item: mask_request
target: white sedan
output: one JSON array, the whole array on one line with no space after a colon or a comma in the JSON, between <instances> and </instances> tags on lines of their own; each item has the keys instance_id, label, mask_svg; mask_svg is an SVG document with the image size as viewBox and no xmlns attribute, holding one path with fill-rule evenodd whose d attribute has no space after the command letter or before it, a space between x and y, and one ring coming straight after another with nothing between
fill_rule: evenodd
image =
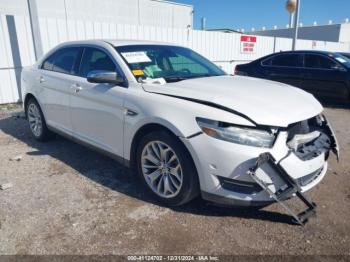
<instances>
[{"instance_id":1,"label":"white sedan","mask_svg":"<svg viewBox=\"0 0 350 262\"><path fill-rule=\"evenodd\" d=\"M310 189L319 183L326 173L329 151L338 152L335 136L322 113L323 108L313 96L299 89L280 83L239 76L228 75L211 62L188 48L162 43L131 41L98 41L72 42L61 44L52 50L33 66L25 69L22 74L23 101L30 128L35 138L42 141L51 137L53 131L106 153L124 164L135 168L145 184L145 188L158 200L169 205L181 205L200 195L205 199L224 204L244 206L262 206L285 199ZM292 183L292 192L281 194L287 177Z\"/></svg>"}]
</instances>

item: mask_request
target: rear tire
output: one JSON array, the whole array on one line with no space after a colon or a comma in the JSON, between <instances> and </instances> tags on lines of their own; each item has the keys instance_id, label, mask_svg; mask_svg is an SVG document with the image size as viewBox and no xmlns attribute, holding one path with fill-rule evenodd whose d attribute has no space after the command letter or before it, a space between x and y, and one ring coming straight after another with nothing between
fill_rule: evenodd
<instances>
[{"instance_id":1,"label":"rear tire","mask_svg":"<svg viewBox=\"0 0 350 262\"><path fill-rule=\"evenodd\" d=\"M34 98L30 98L26 106L26 114L30 129L31 132L35 139L39 141L46 141L50 139L53 135L52 133L47 127L45 119L41 109L38 103Z\"/></svg>"},{"instance_id":2,"label":"rear tire","mask_svg":"<svg viewBox=\"0 0 350 262\"><path fill-rule=\"evenodd\" d=\"M141 140L137 149L136 157L137 171L147 191L159 202L168 206L178 206L189 202L199 195L199 185L197 172L189 152L178 138L164 131L156 131L144 136Z\"/></svg>"}]
</instances>

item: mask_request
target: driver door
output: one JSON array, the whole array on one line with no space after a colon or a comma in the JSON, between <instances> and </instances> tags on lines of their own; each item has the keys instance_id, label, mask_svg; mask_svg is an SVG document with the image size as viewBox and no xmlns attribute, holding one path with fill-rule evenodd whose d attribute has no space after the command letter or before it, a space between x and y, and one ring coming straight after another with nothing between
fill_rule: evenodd
<instances>
[{"instance_id":1,"label":"driver door","mask_svg":"<svg viewBox=\"0 0 350 262\"><path fill-rule=\"evenodd\" d=\"M72 85L73 93L71 97L71 116L73 131L73 135L79 139L110 153L120 156L123 156L123 129L124 117L123 104L125 91L125 87L101 83L89 83L87 80L88 73L94 70L99 70L116 71L116 65L107 51L99 48L85 47L82 56L79 72L79 80Z\"/></svg>"}]
</instances>

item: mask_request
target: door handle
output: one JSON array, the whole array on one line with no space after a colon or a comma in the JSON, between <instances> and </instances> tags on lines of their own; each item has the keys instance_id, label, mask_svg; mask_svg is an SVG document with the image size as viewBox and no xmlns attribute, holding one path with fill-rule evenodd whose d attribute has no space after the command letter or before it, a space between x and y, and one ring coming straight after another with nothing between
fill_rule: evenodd
<instances>
[{"instance_id":1,"label":"door handle","mask_svg":"<svg viewBox=\"0 0 350 262\"><path fill-rule=\"evenodd\" d=\"M42 76L40 76L39 81L41 83L45 82L46 81L44 77Z\"/></svg>"},{"instance_id":2,"label":"door handle","mask_svg":"<svg viewBox=\"0 0 350 262\"><path fill-rule=\"evenodd\" d=\"M82 87L81 86L77 84L73 84L72 86L71 84L71 88L75 90L74 91L75 93L79 93L82 89Z\"/></svg>"},{"instance_id":3,"label":"door handle","mask_svg":"<svg viewBox=\"0 0 350 262\"><path fill-rule=\"evenodd\" d=\"M77 86L75 89L75 93L79 93L82 89L82 87L81 86Z\"/></svg>"}]
</instances>

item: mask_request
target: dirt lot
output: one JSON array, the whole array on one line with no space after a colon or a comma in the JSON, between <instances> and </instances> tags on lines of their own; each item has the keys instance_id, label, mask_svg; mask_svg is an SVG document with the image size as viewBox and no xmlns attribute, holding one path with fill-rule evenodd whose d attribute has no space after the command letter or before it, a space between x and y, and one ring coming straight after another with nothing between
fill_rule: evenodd
<instances>
[{"instance_id":1,"label":"dirt lot","mask_svg":"<svg viewBox=\"0 0 350 262\"><path fill-rule=\"evenodd\" d=\"M11 182L13 187L0 192L0 254L188 254L226 254L326 254L331 255L350 254L350 111L345 109L327 109L326 113L335 128L341 148L342 159L339 164L331 156L329 172L320 185L307 195L318 204L318 216L310 221L305 227L292 225L289 218L279 206L275 204L261 210L228 209L213 206L201 200L197 200L184 207L173 209L158 206L147 196L133 174L112 160L74 143L59 137L47 143L36 142L31 136L25 120L16 116L20 113L20 109L13 108L9 110L2 108L0 114L0 184Z\"/></svg>"}]
</instances>

